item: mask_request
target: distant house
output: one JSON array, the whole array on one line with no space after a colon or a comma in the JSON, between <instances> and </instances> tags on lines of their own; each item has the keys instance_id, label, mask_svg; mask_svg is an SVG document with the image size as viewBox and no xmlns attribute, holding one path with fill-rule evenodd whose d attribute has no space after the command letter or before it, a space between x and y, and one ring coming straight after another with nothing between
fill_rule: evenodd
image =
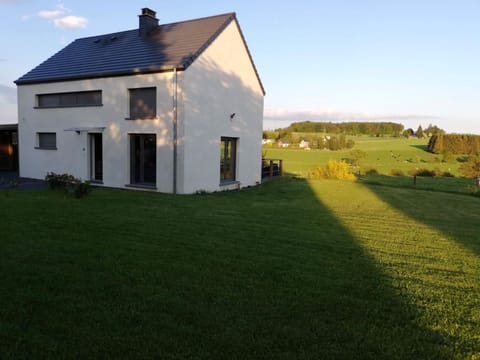
<instances>
[{"instance_id":1,"label":"distant house","mask_svg":"<svg viewBox=\"0 0 480 360\"><path fill-rule=\"evenodd\" d=\"M9 124L7 125L0 125L0 171L18 171L18 126L15 124Z\"/></svg>"},{"instance_id":2,"label":"distant house","mask_svg":"<svg viewBox=\"0 0 480 360\"><path fill-rule=\"evenodd\" d=\"M187 21L160 25L154 11L144 8L139 18L139 29L78 39L17 80L18 94L20 157L20 176L43 179L48 172L67 173L105 186L123 188L136 188L175 193L192 193L200 190L215 191L254 185L261 181L261 149L264 90L235 14L231 13Z\"/></svg>"},{"instance_id":3,"label":"distant house","mask_svg":"<svg viewBox=\"0 0 480 360\"><path fill-rule=\"evenodd\" d=\"M279 140L278 142L278 146L284 148L288 148L290 145L291 144L287 141Z\"/></svg>"},{"instance_id":4,"label":"distant house","mask_svg":"<svg viewBox=\"0 0 480 360\"><path fill-rule=\"evenodd\" d=\"M299 144L299 147L305 149L310 149L310 140L302 139Z\"/></svg>"}]
</instances>

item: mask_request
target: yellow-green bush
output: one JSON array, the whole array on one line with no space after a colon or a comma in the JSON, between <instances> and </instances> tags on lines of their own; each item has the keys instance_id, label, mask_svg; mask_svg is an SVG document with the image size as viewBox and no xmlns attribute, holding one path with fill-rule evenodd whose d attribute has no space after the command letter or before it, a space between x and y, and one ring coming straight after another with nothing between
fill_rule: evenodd
<instances>
[{"instance_id":1,"label":"yellow-green bush","mask_svg":"<svg viewBox=\"0 0 480 360\"><path fill-rule=\"evenodd\" d=\"M343 161L329 160L324 167L318 167L312 170L309 175L309 178L314 179L331 179L352 180L356 180L356 177L350 171L350 165Z\"/></svg>"}]
</instances>

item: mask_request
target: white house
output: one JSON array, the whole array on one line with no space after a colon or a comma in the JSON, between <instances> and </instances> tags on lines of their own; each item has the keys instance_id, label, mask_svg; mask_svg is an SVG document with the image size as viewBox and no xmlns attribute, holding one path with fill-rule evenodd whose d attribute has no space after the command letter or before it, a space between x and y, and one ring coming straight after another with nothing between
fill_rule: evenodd
<instances>
[{"instance_id":1,"label":"white house","mask_svg":"<svg viewBox=\"0 0 480 360\"><path fill-rule=\"evenodd\" d=\"M21 176L42 179L48 172L67 173L108 187L149 189L161 192L180 193L192 193L198 191L216 191L255 185L261 181L261 149L264 90L236 17L233 13L192 20L160 25L154 11L144 8L139 18L139 29L78 39L17 80L19 125L19 167Z\"/></svg>"},{"instance_id":2,"label":"white house","mask_svg":"<svg viewBox=\"0 0 480 360\"><path fill-rule=\"evenodd\" d=\"M299 148L308 149L310 149L310 140L302 139L299 144Z\"/></svg>"}]
</instances>

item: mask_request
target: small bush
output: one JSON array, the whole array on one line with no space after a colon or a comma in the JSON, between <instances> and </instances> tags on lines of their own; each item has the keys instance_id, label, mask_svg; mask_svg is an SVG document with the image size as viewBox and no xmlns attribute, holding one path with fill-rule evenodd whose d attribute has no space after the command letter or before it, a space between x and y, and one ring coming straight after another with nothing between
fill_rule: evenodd
<instances>
[{"instance_id":1,"label":"small bush","mask_svg":"<svg viewBox=\"0 0 480 360\"><path fill-rule=\"evenodd\" d=\"M63 190L66 194L74 196L77 198L81 198L87 196L91 191L91 186L89 182L76 178L72 175L64 173L65 174L58 174L50 172L46 175L45 179L49 185L50 189L55 190Z\"/></svg>"},{"instance_id":2,"label":"small bush","mask_svg":"<svg viewBox=\"0 0 480 360\"><path fill-rule=\"evenodd\" d=\"M371 169L367 169L365 172L366 175L378 175L378 171L374 168L369 168Z\"/></svg>"},{"instance_id":3,"label":"small bush","mask_svg":"<svg viewBox=\"0 0 480 360\"><path fill-rule=\"evenodd\" d=\"M310 172L309 177L311 179L329 179L352 180L356 180L356 177L350 171L350 166L345 161L341 161L329 160L325 166L316 168Z\"/></svg>"},{"instance_id":4,"label":"small bush","mask_svg":"<svg viewBox=\"0 0 480 360\"><path fill-rule=\"evenodd\" d=\"M421 169L416 169L411 171L410 174L413 176L429 177L433 177L437 176L435 170L430 170L423 168Z\"/></svg>"},{"instance_id":5,"label":"small bush","mask_svg":"<svg viewBox=\"0 0 480 360\"><path fill-rule=\"evenodd\" d=\"M392 169L390 172L391 175L394 176L405 176L404 172L402 170L398 169Z\"/></svg>"}]
</instances>

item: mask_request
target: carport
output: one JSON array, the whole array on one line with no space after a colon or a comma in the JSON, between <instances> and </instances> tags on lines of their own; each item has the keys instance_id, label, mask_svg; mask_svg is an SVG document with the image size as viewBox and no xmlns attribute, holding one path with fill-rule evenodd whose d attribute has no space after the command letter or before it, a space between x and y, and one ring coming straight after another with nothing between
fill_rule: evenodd
<instances>
[{"instance_id":1,"label":"carport","mask_svg":"<svg viewBox=\"0 0 480 360\"><path fill-rule=\"evenodd\" d=\"M6 125L0 125L0 171L18 171L18 124L8 124Z\"/></svg>"}]
</instances>

